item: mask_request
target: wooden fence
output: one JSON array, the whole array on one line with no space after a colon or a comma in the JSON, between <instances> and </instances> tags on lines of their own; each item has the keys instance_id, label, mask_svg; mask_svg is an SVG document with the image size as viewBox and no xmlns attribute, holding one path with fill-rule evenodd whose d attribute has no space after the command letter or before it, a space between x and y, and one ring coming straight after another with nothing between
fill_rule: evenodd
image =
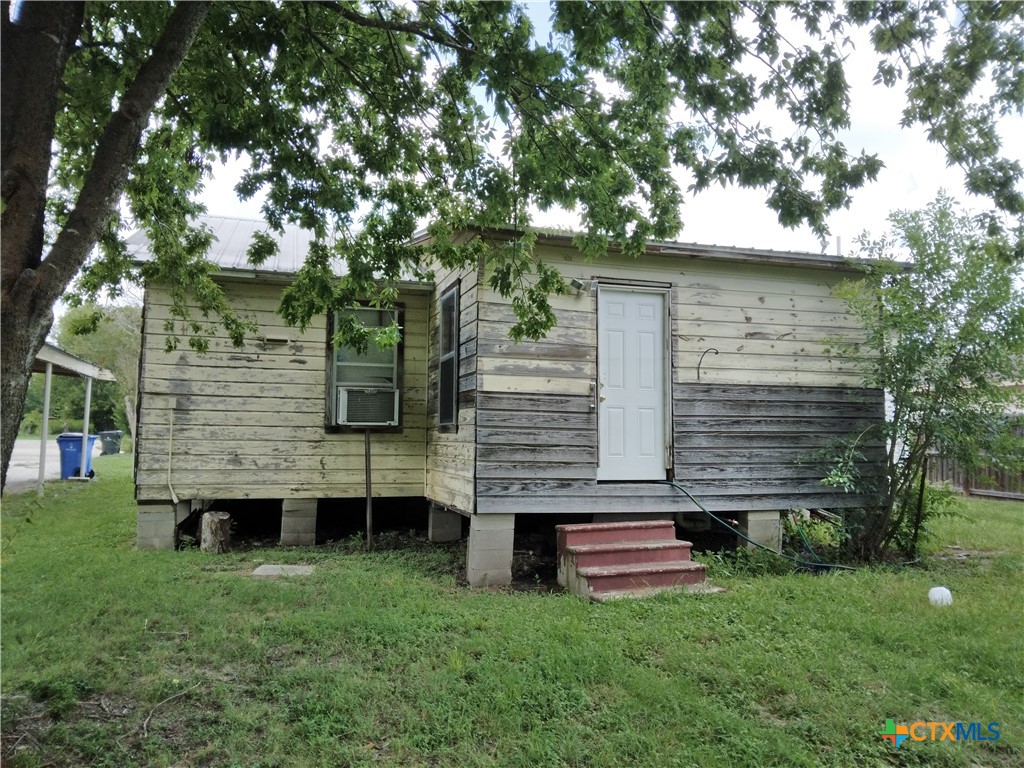
<instances>
[{"instance_id":1,"label":"wooden fence","mask_svg":"<svg viewBox=\"0 0 1024 768\"><path fill-rule=\"evenodd\" d=\"M928 481L934 483L947 483L966 494L971 495L1024 500L1024 472L1008 472L988 467L968 473L953 460L939 456L930 456L928 464Z\"/></svg>"}]
</instances>

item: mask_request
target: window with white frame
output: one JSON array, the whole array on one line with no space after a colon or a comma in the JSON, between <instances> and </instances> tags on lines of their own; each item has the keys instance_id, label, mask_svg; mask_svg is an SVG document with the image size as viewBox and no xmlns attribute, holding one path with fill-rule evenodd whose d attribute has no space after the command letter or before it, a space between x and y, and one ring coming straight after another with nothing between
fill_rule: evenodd
<instances>
[{"instance_id":1,"label":"window with white frame","mask_svg":"<svg viewBox=\"0 0 1024 768\"><path fill-rule=\"evenodd\" d=\"M439 424L443 426L455 426L458 420L458 386L459 310L458 306L459 284L458 282L441 296L439 304L439 336L440 340L438 382L438 402Z\"/></svg>"},{"instance_id":2,"label":"window with white frame","mask_svg":"<svg viewBox=\"0 0 1024 768\"><path fill-rule=\"evenodd\" d=\"M334 424L349 427L397 427L400 420L400 377L401 353L400 344L390 348L380 347L371 340L362 352L349 345L335 346L333 355L332 374ZM356 320L368 328L380 328L389 326L399 317L398 310L383 310L367 307L354 310ZM338 328L338 318L340 313L336 313L334 327Z\"/></svg>"}]
</instances>

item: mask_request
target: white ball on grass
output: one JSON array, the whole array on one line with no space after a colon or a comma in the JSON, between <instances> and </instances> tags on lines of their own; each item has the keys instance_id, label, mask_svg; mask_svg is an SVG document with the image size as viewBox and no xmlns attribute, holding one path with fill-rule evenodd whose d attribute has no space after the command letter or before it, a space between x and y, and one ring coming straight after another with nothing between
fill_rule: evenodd
<instances>
[{"instance_id":1,"label":"white ball on grass","mask_svg":"<svg viewBox=\"0 0 1024 768\"><path fill-rule=\"evenodd\" d=\"M941 586L937 586L929 590L928 595L928 599L933 606L944 606L951 605L953 601L952 594L948 588Z\"/></svg>"}]
</instances>

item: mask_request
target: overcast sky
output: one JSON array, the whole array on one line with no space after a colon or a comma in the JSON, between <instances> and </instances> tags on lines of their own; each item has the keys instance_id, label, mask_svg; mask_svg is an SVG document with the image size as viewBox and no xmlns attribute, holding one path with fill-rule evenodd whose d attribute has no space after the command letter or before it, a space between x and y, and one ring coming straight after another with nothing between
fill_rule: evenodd
<instances>
[{"instance_id":1,"label":"overcast sky","mask_svg":"<svg viewBox=\"0 0 1024 768\"><path fill-rule=\"evenodd\" d=\"M900 84L894 90L872 84L876 63L867 39L862 37L847 62L847 79L851 87L852 127L842 139L851 153L877 153L885 165L877 181L853 193L851 208L834 214L830 221L831 237L826 250L835 252L839 238L844 255L853 251L855 237L865 230L877 235L885 229L885 221L890 210L922 208L943 188L971 208L986 208L986 201L965 194L961 169L947 167L942 149L926 140L923 128L902 129L899 123L904 101ZM778 224L776 216L765 204L766 191L718 187L688 198L683 210L684 229L676 239L688 242L748 247L818 252L822 250L819 240L807 227L787 229ZM260 199L240 202L233 190L245 165L240 160L218 168L201 198L210 214L260 218ZM1006 154L1024 163L1024 117L1002 118L1000 128ZM579 226L576 217L566 212L534 213L535 225L572 228ZM541 40L548 38L547 3L534 3L529 8ZM774 121L768 110L759 116L766 125Z\"/></svg>"}]
</instances>

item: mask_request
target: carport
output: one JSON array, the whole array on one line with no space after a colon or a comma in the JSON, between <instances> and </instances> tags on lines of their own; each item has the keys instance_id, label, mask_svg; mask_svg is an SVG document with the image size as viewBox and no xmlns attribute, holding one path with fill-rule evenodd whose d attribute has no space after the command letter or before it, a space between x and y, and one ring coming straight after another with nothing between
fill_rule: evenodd
<instances>
[{"instance_id":1,"label":"carport","mask_svg":"<svg viewBox=\"0 0 1024 768\"><path fill-rule=\"evenodd\" d=\"M45 476L46 448L48 435L51 383L53 375L66 376L79 376L86 379L81 451L83 457L87 455L92 384L93 380L106 381L115 381L114 375L108 370L70 354L51 344L45 342L43 347L37 354L33 362L32 373L45 373L44 386L44 396L41 431L39 468L37 492L42 496ZM83 460L79 473L79 479L84 479L87 462Z\"/></svg>"}]
</instances>

